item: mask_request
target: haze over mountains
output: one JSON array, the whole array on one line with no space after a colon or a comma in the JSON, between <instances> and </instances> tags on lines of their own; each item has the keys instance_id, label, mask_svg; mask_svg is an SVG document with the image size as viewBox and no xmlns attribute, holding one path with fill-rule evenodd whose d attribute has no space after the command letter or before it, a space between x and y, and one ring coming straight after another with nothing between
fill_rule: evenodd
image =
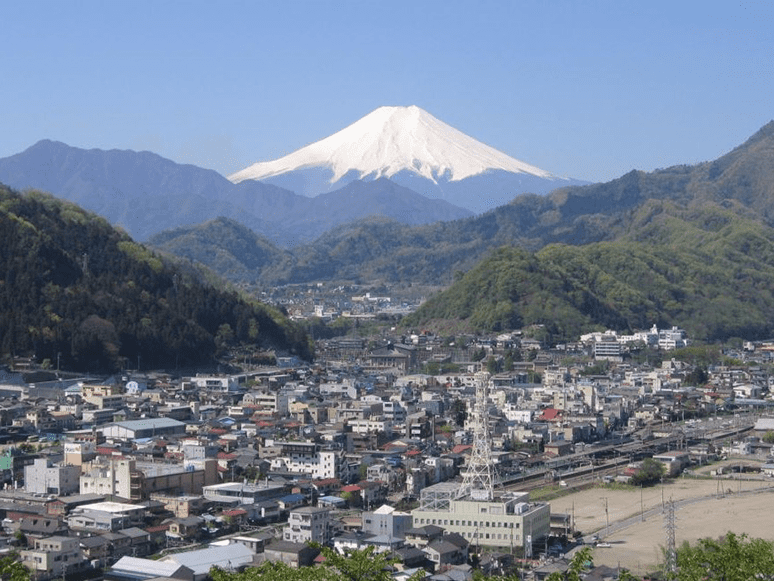
<instances>
[{"instance_id":1,"label":"haze over mountains","mask_svg":"<svg viewBox=\"0 0 774 581\"><path fill-rule=\"evenodd\" d=\"M85 150L45 139L18 154L0 160L0 182L20 190L31 188L47 191L97 213L128 231L135 239L144 240L164 230L201 223L221 216L234 219L282 247L310 242L331 228L367 217L381 216L411 225L454 220L506 203L522 192L544 193L558 186L573 183L512 158L478 142L415 107L394 108L384 107L328 138L277 161L258 164L233 176L234 184L213 170L178 164L149 152ZM256 180L264 176L270 183Z\"/></svg>"}]
</instances>

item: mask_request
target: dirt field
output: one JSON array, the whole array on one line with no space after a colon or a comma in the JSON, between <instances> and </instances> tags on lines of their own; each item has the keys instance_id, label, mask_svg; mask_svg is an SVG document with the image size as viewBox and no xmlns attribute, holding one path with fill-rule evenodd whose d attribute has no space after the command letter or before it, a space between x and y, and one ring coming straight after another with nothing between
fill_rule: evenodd
<instances>
[{"instance_id":1,"label":"dirt field","mask_svg":"<svg viewBox=\"0 0 774 581\"><path fill-rule=\"evenodd\" d=\"M662 498L666 501L711 496L706 500L675 509L677 545L706 537L718 537L730 531L741 534L774 540L774 528L771 524L769 508L774 501L774 482L763 478L746 480L726 479L712 480L680 478L671 483L641 490L619 490L600 487L576 493L550 501L552 512L574 514L576 528L586 535L596 532L601 538L605 537L606 527L605 504L607 508L610 526L606 540L612 547L594 549L594 562L614 567L620 565L639 575L645 574L662 560L661 548L667 544L664 515L661 510ZM621 530L616 530L613 523L634 516L635 523ZM643 509L647 515L643 522L641 515Z\"/></svg>"}]
</instances>

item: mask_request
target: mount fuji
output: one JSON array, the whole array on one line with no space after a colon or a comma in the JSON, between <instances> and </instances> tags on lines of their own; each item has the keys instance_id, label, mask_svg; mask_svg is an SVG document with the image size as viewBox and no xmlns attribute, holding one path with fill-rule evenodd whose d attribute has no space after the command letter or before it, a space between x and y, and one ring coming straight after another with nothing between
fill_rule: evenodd
<instances>
[{"instance_id":1,"label":"mount fuji","mask_svg":"<svg viewBox=\"0 0 774 581\"><path fill-rule=\"evenodd\" d=\"M518 160L482 143L439 120L418 106L403 107L380 107L341 131L276 160L256 163L228 177L234 183L256 180L274 185L308 196L331 192L357 180L367 182L385 178L430 198L438 198L477 213L486 211L507 203L520 193L544 194L559 187L588 183L578 180L559 177L539 168Z\"/></svg>"}]
</instances>

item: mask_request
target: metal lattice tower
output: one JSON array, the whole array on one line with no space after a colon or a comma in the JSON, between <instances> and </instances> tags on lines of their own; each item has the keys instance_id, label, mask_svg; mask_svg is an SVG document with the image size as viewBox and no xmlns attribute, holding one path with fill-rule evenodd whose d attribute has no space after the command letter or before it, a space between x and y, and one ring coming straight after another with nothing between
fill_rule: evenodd
<instances>
[{"instance_id":1,"label":"metal lattice tower","mask_svg":"<svg viewBox=\"0 0 774 581\"><path fill-rule=\"evenodd\" d=\"M667 543L665 559L665 579L670 580L677 579L676 539L676 530L674 502L670 499L666 506L666 511L664 519L667 539Z\"/></svg>"},{"instance_id":2,"label":"metal lattice tower","mask_svg":"<svg viewBox=\"0 0 774 581\"><path fill-rule=\"evenodd\" d=\"M470 460L461 485L456 494L456 499L468 495L474 500L491 500L494 495L494 472L489 435L487 405L490 374L486 372L479 372L475 374L476 390L476 398L472 416L473 422L473 445Z\"/></svg>"}]
</instances>

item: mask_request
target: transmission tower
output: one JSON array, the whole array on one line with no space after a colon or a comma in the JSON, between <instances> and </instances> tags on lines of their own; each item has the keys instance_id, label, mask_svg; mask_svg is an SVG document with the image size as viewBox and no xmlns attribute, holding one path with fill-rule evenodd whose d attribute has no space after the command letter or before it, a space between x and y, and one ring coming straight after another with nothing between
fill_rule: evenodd
<instances>
[{"instance_id":1,"label":"transmission tower","mask_svg":"<svg viewBox=\"0 0 774 581\"><path fill-rule=\"evenodd\" d=\"M676 529L674 503L671 498L666 505L665 522L664 526L666 530L667 543L665 559L665 579L670 580L677 579L676 539Z\"/></svg>"},{"instance_id":2,"label":"transmission tower","mask_svg":"<svg viewBox=\"0 0 774 581\"><path fill-rule=\"evenodd\" d=\"M473 445L470 460L461 485L456 494L456 499L469 495L472 500L491 501L494 495L493 488L495 479L488 428L488 415L487 410L488 390L490 374L486 372L479 372L475 374L476 390L476 398L472 416L473 432Z\"/></svg>"}]
</instances>

